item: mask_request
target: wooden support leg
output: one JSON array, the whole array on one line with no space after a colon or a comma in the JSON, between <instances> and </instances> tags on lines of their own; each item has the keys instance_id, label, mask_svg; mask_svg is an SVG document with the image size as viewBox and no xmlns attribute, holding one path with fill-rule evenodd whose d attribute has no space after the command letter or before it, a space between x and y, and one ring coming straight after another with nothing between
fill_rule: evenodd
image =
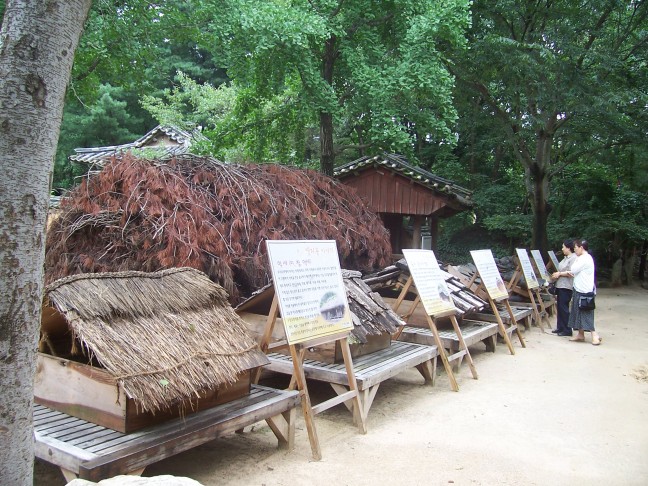
<instances>
[{"instance_id":1,"label":"wooden support leg","mask_svg":"<svg viewBox=\"0 0 648 486\"><path fill-rule=\"evenodd\" d=\"M287 448L289 451L294 449L295 428L296 408L290 410L282 413L282 414L266 419L266 421L278 440L278 444L280 448Z\"/></svg>"},{"instance_id":2,"label":"wooden support leg","mask_svg":"<svg viewBox=\"0 0 648 486\"><path fill-rule=\"evenodd\" d=\"M343 356L349 384L350 391L355 391L356 395L353 399L354 403L354 423L357 423L361 433L366 434L367 430L365 420L360 402L359 393L353 367L353 363L350 350L348 343L348 339L346 337L339 340Z\"/></svg>"},{"instance_id":3,"label":"wooden support leg","mask_svg":"<svg viewBox=\"0 0 648 486\"><path fill-rule=\"evenodd\" d=\"M296 384L300 392L303 415L305 420L313 457L316 461L322 460L322 456L316 429L313 418L313 414L305 376L301 359L294 345L290 345L290 349L294 367L294 376L296 380Z\"/></svg>"},{"instance_id":4,"label":"wooden support leg","mask_svg":"<svg viewBox=\"0 0 648 486\"><path fill-rule=\"evenodd\" d=\"M492 335L485 339L483 341L486 347L486 351L489 352L493 352L493 354L496 350L496 344L497 342L496 335Z\"/></svg>"},{"instance_id":5,"label":"wooden support leg","mask_svg":"<svg viewBox=\"0 0 648 486\"><path fill-rule=\"evenodd\" d=\"M502 338L506 344L509 350L510 354L514 355L515 351L510 340L507 330L503 322L496 305L494 301L489 297L490 304L497 321L498 325L499 332ZM511 314L511 318L513 318L512 311L508 305L509 311Z\"/></svg>"},{"instance_id":6,"label":"wooden support leg","mask_svg":"<svg viewBox=\"0 0 648 486\"><path fill-rule=\"evenodd\" d=\"M435 340L444 368L447 374L450 381L450 385L452 390L457 392L459 391L459 387L453 372L452 368L449 363L444 347L437 330L436 326L431 317L428 314L427 317L428 323Z\"/></svg>"},{"instance_id":7,"label":"wooden support leg","mask_svg":"<svg viewBox=\"0 0 648 486\"><path fill-rule=\"evenodd\" d=\"M516 320L512 309L508 300L505 300L505 303L507 310L509 313L514 326L514 329L522 347L526 349L526 344L519 329L519 327Z\"/></svg>"},{"instance_id":8,"label":"wooden support leg","mask_svg":"<svg viewBox=\"0 0 648 486\"><path fill-rule=\"evenodd\" d=\"M360 391L359 399L361 406L363 415L366 421L370 409L372 405L380 384L380 383ZM338 395L341 395L349 391L348 387L330 382L331 387L335 390ZM353 404L349 404L348 401L343 403L349 411L353 412ZM354 418L354 425L355 423L355 416Z\"/></svg>"},{"instance_id":9,"label":"wooden support leg","mask_svg":"<svg viewBox=\"0 0 648 486\"><path fill-rule=\"evenodd\" d=\"M531 308L532 308L536 323L543 333L545 332L544 327L542 321L542 316L538 308L541 304L535 300L533 292L529 289L527 291L531 304Z\"/></svg>"},{"instance_id":10,"label":"wooden support leg","mask_svg":"<svg viewBox=\"0 0 648 486\"><path fill-rule=\"evenodd\" d=\"M425 383L434 386L435 380L434 372L432 364L432 360L430 360L415 366L423 377L425 381Z\"/></svg>"},{"instance_id":11,"label":"wooden support leg","mask_svg":"<svg viewBox=\"0 0 648 486\"><path fill-rule=\"evenodd\" d=\"M458 338L461 349L465 350L465 356L468 362L472 375L474 379L478 379L478 375L473 361L467 345L466 344L462 333L456 318L453 314L450 318Z\"/></svg>"}]
</instances>

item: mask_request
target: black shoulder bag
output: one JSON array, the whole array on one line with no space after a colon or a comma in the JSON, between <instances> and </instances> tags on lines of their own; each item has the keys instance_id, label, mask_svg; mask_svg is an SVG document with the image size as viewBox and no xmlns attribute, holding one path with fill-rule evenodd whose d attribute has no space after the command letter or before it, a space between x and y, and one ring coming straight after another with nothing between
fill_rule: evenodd
<instances>
[{"instance_id":1,"label":"black shoulder bag","mask_svg":"<svg viewBox=\"0 0 648 486\"><path fill-rule=\"evenodd\" d=\"M595 309L595 291L586 293L580 294L579 301L579 310L590 311Z\"/></svg>"}]
</instances>

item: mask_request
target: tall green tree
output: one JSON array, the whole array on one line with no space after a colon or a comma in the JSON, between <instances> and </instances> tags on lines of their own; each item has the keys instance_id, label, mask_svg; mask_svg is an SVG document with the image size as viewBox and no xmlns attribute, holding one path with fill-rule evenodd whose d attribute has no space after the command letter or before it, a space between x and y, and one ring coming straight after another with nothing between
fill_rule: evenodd
<instances>
[{"instance_id":1,"label":"tall green tree","mask_svg":"<svg viewBox=\"0 0 648 486\"><path fill-rule=\"evenodd\" d=\"M226 80L224 70L217 65L209 52L200 49L194 40L197 30L191 22L189 7L185 1L171 0L155 3L136 1L119 1L98 0L94 3L76 55L69 89L67 94L59 146L57 152L54 176L54 188L65 188L75 184L75 177L84 173L88 168L72 164L68 159L74 148L118 144L132 141L150 130L156 121L140 105L141 98L148 95L160 96L163 90L171 86L177 71L181 70L199 82L207 82L217 85Z\"/></svg>"},{"instance_id":2,"label":"tall green tree","mask_svg":"<svg viewBox=\"0 0 648 486\"><path fill-rule=\"evenodd\" d=\"M323 173L332 174L336 156L348 149L361 150L372 147L412 152L417 140L451 140L450 127L456 117L451 98L453 79L443 64L443 47L451 45L457 48L464 44L463 34L469 19L467 1L397 0L382 1L368 0L271 0L264 2L245 0L201 0L191 12L195 21L204 26L198 42L225 64L229 76L237 85L236 107L240 129L257 140L257 147L284 139L285 132L297 133L307 126L319 127L320 163ZM219 12L218 21L211 21L213 12Z\"/></svg>"},{"instance_id":3,"label":"tall green tree","mask_svg":"<svg viewBox=\"0 0 648 486\"><path fill-rule=\"evenodd\" d=\"M469 38L469 54L458 53L451 68L461 82L458 97L470 98L471 109L463 111L461 115L491 118L498 122L500 134L505 135L509 150L524 169L526 186L533 217L532 228L532 246L547 249L547 224L550 211L550 185L552 178L570 164L610 156L612 147L645 144L645 108L647 104L646 59L648 30L646 2L633 0L540 0L490 0L475 3ZM482 133L460 133L465 137L481 137Z\"/></svg>"}]
</instances>

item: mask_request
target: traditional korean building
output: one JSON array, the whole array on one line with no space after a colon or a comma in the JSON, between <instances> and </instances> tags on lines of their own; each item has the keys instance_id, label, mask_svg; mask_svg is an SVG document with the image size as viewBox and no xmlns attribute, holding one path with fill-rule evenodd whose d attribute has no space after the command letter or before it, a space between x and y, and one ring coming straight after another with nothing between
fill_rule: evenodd
<instances>
[{"instance_id":1,"label":"traditional korean building","mask_svg":"<svg viewBox=\"0 0 648 486\"><path fill-rule=\"evenodd\" d=\"M131 153L149 158L163 158L188 153L192 143L200 134L190 133L173 126L158 125L143 136L133 142L121 145L87 148L74 148L75 154L69 157L71 161L82 163L101 168L114 156L127 153Z\"/></svg>"},{"instance_id":2,"label":"traditional korean building","mask_svg":"<svg viewBox=\"0 0 648 486\"><path fill-rule=\"evenodd\" d=\"M421 248L436 249L439 220L472 208L473 204L471 200L472 192L450 181L408 163L403 156L392 154L383 154L372 157L364 157L336 168L334 175L343 183L355 188L358 194L368 202L369 207L380 215L385 226L390 232L393 253L401 253L402 248Z\"/></svg>"}]
</instances>

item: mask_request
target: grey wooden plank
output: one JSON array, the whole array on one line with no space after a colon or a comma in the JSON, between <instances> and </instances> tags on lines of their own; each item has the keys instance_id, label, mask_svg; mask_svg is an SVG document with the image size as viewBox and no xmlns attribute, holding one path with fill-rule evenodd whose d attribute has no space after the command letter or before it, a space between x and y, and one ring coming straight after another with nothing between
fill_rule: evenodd
<instances>
[{"instance_id":1,"label":"grey wooden plank","mask_svg":"<svg viewBox=\"0 0 648 486\"><path fill-rule=\"evenodd\" d=\"M79 420L75 417L68 416L68 418L63 418L53 423L48 423L43 425L35 426L34 429L39 431L42 435L49 435L55 432L58 432L62 430L66 430L75 426Z\"/></svg>"},{"instance_id":2,"label":"grey wooden plank","mask_svg":"<svg viewBox=\"0 0 648 486\"><path fill-rule=\"evenodd\" d=\"M353 363L354 372L359 389L363 390L397 374L404 370L433 359L438 353L436 347L425 346L416 344L394 341L390 347L355 359ZM307 378L348 386L348 380L345 367L342 363L334 367L324 365L327 364L311 361L304 364L304 372ZM283 373L292 374L292 362L281 358L275 360L275 353L267 355L271 360L270 369Z\"/></svg>"},{"instance_id":3,"label":"grey wooden plank","mask_svg":"<svg viewBox=\"0 0 648 486\"><path fill-rule=\"evenodd\" d=\"M98 453L125 443L132 443L145 441L147 435L158 435L187 427L188 423L197 416L203 417L202 413L197 413L181 418L174 419L170 421L138 431L128 434L124 434L109 441L106 441L88 448L89 451ZM244 397L207 410L204 412L218 410L217 414L225 415L231 411L240 409L243 403L250 405L264 400L270 394L265 390L261 390L257 387L253 392Z\"/></svg>"},{"instance_id":4,"label":"grey wooden plank","mask_svg":"<svg viewBox=\"0 0 648 486\"><path fill-rule=\"evenodd\" d=\"M275 390L262 396L263 400L247 405L245 401L240 401L242 406L225 414L221 413L204 414L200 412L189 417L185 426L181 428L176 427L160 431L124 448L118 447L105 451L97 458L80 465L80 476L95 479L112 476L119 472L135 470L162 459L199 445L225 433L229 433L243 427L294 408L300 403L298 391Z\"/></svg>"},{"instance_id":5,"label":"grey wooden plank","mask_svg":"<svg viewBox=\"0 0 648 486\"><path fill-rule=\"evenodd\" d=\"M90 470L97 469L99 476L109 469L117 472L102 477L129 472L214 438L225 430L232 432L240 428L243 423L247 425L287 411L299 405L300 399L297 391L276 390L258 385L253 385L250 395L226 404L196 413L182 419L178 419L155 426L143 434L127 434L139 437L139 440L117 444L113 441L108 442L111 446L102 448L103 454L96 453L86 448L80 447L54 437L47 436L35 431L35 456L48 462L82 475ZM77 419L92 426L87 430L95 430L89 436L105 433L123 437L127 435ZM93 461L100 461L101 464L86 468ZM121 460L124 455L136 459L125 461ZM143 465L133 468L135 463ZM80 440L87 440L87 435Z\"/></svg>"},{"instance_id":6,"label":"grey wooden plank","mask_svg":"<svg viewBox=\"0 0 648 486\"><path fill-rule=\"evenodd\" d=\"M34 428L35 428L41 431L47 430L58 426L62 424L69 424L74 423L78 418L63 414L58 414L58 415L50 417L46 419L34 420Z\"/></svg>"},{"instance_id":7,"label":"grey wooden plank","mask_svg":"<svg viewBox=\"0 0 648 486\"><path fill-rule=\"evenodd\" d=\"M74 439L68 440L69 443L83 449L88 449L89 451L91 447L124 435L123 433L106 428L103 428L103 430L99 430Z\"/></svg>"},{"instance_id":8,"label":"grey wooden plank","mask_svg":"<svg viewBox=\"0 0 648 486\"><path fill-rule=\"evenodd\" d=\"M49 438L55 438L60 440L64 437L75 432L84 431L91 428L97 427L97 425L86 421L82 421L76 424L72 427L57 431L46 434Z\"/></svg>"}]
</instances>

